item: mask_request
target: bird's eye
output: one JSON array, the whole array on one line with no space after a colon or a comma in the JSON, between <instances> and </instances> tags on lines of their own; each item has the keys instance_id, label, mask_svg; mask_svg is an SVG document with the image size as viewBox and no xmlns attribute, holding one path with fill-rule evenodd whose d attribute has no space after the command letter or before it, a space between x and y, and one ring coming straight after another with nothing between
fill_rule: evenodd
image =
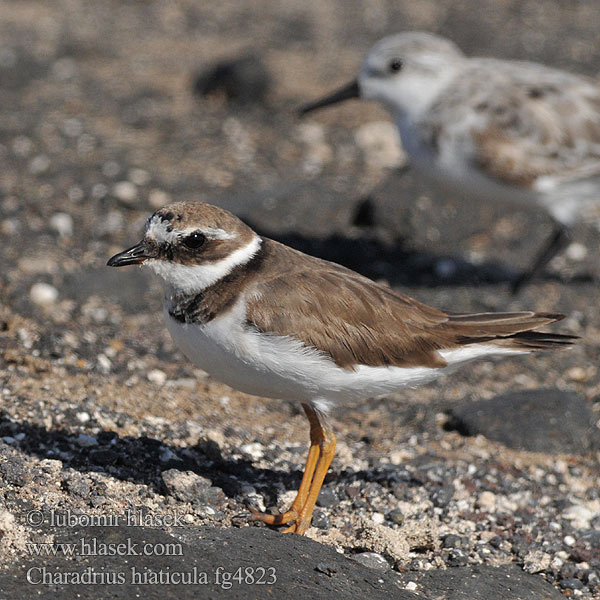
<instances>
[{"instance_id":1,"label":"bird's eye","mask_svg":"<svg viewBox=\"0 0 600 600\"><path fill-rule=\"evenodd\" d=\"M388 68L389 72L394 73L398 72L402 69L403 65L403 63L401 59L397 58L392 58L388 64Z\"/></svg>"},{"instance_id":2,"label":"bird's eye","mask_svg":"<svg viewBox=\"0 0 600 600\"><path fill-rule=\"evenodd\" d=\"M205 242L206 238L202 233L198 232L194 232L183 239L184 245L189 248L194 250L200 248Z\"/></svg>"}]
</instances>

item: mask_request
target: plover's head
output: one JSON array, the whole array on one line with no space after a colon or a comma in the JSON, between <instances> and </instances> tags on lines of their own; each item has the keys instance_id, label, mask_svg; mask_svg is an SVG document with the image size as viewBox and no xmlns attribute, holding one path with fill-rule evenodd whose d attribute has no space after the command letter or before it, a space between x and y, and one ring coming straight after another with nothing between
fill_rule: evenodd
<instances>
[{"instance_id":1,"label":"plover's head","mask_svg":"<svg viewBox=\"0 0 600 600\"><path fill-rule=\"evenodd\" d=\"M116 267L137 264L148 266L160 277L171 295L196 294L229 274L235 267L246 263L259 251L261 238L233 214L214 206L197 202L179 202L159 209L148 219L143 239L136 245L112 257L107 264Z\"/></svg>"},{"instance_id":2,"label":"plover's head","mask_svg":"<svg viewBox=\"0 0 600 600\"><path fill-rule=\"evenodd\" d=\"M301 109L301 114L354 97L380 101L393 111L410 116L417 115L428 107L442 88L456 75L464 56L458 47L450 41L432 34L421 32L405 32L382 39L368 52L358 76L357 80L326 97L307 105Z\"/></svg>"}]
</instances>

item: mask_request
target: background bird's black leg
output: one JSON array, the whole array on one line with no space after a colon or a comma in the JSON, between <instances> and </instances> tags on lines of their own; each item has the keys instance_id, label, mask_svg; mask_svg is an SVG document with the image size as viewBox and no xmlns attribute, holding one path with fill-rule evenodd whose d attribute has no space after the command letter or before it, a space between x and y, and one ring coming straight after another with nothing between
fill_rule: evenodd
<instances>
[{"instance_id":1,"label":"background bird's black leg","mask_svg":"<svg viewBox=\"0 0 600 600\"><path fill-rule=\"evenodd\" d=\"M555 255L567 246L570 240L570 230L564 225L557 223L554 231L549 238L534 262L531 267L522 273L515 281L512 285L511 290L512 294L515 294L549 263Z\"/></svg>"}]
</instances>

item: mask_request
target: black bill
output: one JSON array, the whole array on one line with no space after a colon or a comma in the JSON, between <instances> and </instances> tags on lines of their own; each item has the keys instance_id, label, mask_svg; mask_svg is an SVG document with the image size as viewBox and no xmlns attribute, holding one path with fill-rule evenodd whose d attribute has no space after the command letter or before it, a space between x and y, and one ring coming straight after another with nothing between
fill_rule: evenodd
<instances>
[{"instance_id":1,"label":"black bill","mask_svg":"<svg viewBox=\"0 0 600 600\"><path fill-rule=\"evenodd\" d=\"M360 97L360 91L357 79L349 84L341 88L329 95L321 99L303 106L299 110L300 115L304 115L314 110L350 99Z\"/></svg>"},{"instance_id":2,"label":"black bill","mask_svg":"<svg viewBox=\"0 0 600 600\"><path fill-rule=\"evenodd\" d=\"M148 249L143 240L136 245L113 256L107 261L107 266L118 267L137 264L141 264L145 260L149 258L153 258L154 256Z\"/></svg>"}]
</instances>

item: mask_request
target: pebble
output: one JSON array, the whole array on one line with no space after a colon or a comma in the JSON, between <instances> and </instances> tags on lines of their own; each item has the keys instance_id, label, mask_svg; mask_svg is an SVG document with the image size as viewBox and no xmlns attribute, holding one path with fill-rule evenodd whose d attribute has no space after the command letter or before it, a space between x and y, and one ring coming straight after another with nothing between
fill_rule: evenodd
<instances>
[{"instance_id":1,"label":"pebble","mask_svg":"<svg viewBox=\"0 0 600 600\"><path fill-rule=\"evenodd\" d=\"M51 216L49 223L51 228L58 233L61 237L66 238L71 237L73 233L73 219L68 213L58 212Z\"/></svg>"},{"instance_id":2,"label":"pebble","mask_svg":"<svg viewBox=\"0 0 600 600\"><path fill-rule=\"evenodd\" d=\"M584 529L588 528L593 517L594 517L594 513L586 507L579 505L572 505L565 510L562 514L563 518L567 520L572 521L577 528Z\"/></svg>"},{"instance_id":3,"label":"pebble","mask_svg":"<svg viewBox=\"0 0 600 600\"><path fill-rule=\"evenodd\" d=\"M109 373L112 367L111 361L103 354L99 354L97 358L97 362L98 368L102 373L107 374Z\"/></svg>"},{"instance_id":4,"label":"pebble","mask_svg":"<svg viewBox=\"0 0 600 600\"><path fill-rule=\"evenodd\" d=\"M90 417L89 413L85 412L80 412L76 413L76 415L77 420L81 423L85 423L89 421Z\"/></svg>"},{"instance_id":5,"label":"pebble","mask_svg":"<svg viewBox=\"0 0 600 600\"><path fill-rule=\"evenodd\" d=\"M35 157L30 161L29 166L29 171L34 175L38 175L43 173L47 171L51 164L50 160L48 156L42 154Z\"/></svg>"},{"instance_id":6,"label":"pebble","mask_svg":"<svg viewBox=\"0 0 600 600\"><path fill-rule=\"evenodd\" d=\"M334 489L328 488L323 488L320 493L317 499L317 506L324 507L331 507L336 505L339 503L339 499Z\"/></svg>"},{"instance_id":7,"label":"pebble","mask_svg":"<svg viewBox=\"0 0 600 600\"><path fill-rule=\"evenodd\" d=\"M184 502L192 502L204 505L216 505L220 504L225 500L225 496L221 488L213 487L210 479L202 477L191 471L180 471L176 469L170 469L162 472L161 477L168 492L177 499Z\"/></svg>"},{"instance_id":8,"label":"pebble","mask_svg":"<svg viewBox=\"0 0 600 600\"><path fill-rule=\"evenodd\" d=\"M406 157L402 150L399 137L396 126L393 122L385 121L374 121L365 124L358 128L355 134L355 141L357 145L363 152L366 164L374 168L393 168L401 166L406 161Z\"/></svg>"},{"instance_id":9,"label":"pebble","mask_svg":"<svg viewBox=\"0 0 600 600\"><path fill-rule=\"evenodd\" d=\"M149 173L145 170L140 168L133 168L128 171L128 178L131 182L137 186L142 186L147 185L150 181L151 177Z\"/></svg>"},{"instance_id":10,"label":"pebble","mask_svg":"<svg viewBox=\"0 0 600 600\"><path fill-rule=\"evenodd\" d=\"M569 535L568 535L563 538L563 540L564 544L570 547L574 545L576 540L575 539L575 538Z\"/></svg>"},{"instance_id":11,"label":"pebble","mask_svg":"<svg viewBox=\"0 0 600 600\"><path fill-rule=\"evenodd\" d=\"M4 510L0 510L0 539L7 533L14 529L15 527L16 520L14 515L8 511Z\"/></svg>"},{"instance_id":12,"label":"pebble","mask_svg":"<svg viewBox=\"0 0 600 600\"><path fill-rule=\"evenodd\" d=\"M264 449L262 445L256 442L254 443L249 443L245 444L240 447L240 451L245 454L251 457L252 459L257 460L263 457L264 453Z\"/></svg>"},{"instance_id":13,"label":"pebble","mask_svg":"<svg viewBox=\"0 0 600 600\"><path fill-rule=\"evenodd\" d=\"M436 275L441 278L447 279L453 276L457 272L458 268L456 263L453 259L449 258L444 258L435 262L435 266L434 267Z\"/></svg>"},{"instance_id":14,"label":"pebble","mask_svg":"<svg viewBox=\"0 0 600 600\"><path fill-rule=\"evenodd\" d=\"M366 567L379 571L386 571L390 569L390 565L382 555L378 553L372 552L363 552L353 556L352 559Z\"/></svg>"},{"instance_id":15,"label":"pebble","mask_svg":"<svg viewBox=\"0 0 600 600\"><path fill-rule=\"evenodd\" d=\"M157 209L162 207L171 202L171 197L165 192L159 189L152 189L148 195L148 202L152 208Z\"/></svg>"},{"instance_id":16,"label":"pebble","mask_svg":"<svg viewBox=\"0 0 600 600\"><path fill-rule=\"evenodd\" d=\"M137 198L137 188L135 184L129 181L120 181L113 186L112 191L113 196L122 202L126 204L132 204Z\"/></svg>"},{"instance_id":17,"label":"pebble","mask_svg":"<svg viewBox=\"0 0 600 600\"><path fill-rule=\"evenodd\" d=\"M383 514L378 512L374 512L371 516L372 521L377 524L383 524L385 520L385 518Z\"/></svg>"},{"instance_id":18,"label":"pebble","mask_svg":"<svg viewBox=\"0 0 600 600\"><path fill-rule=\"evenodd\" d=\"M495 508L496 502L496 495L489 491L483 491L479 497L478 504L480 508L486 510L491 511Z\"/></svg>"},{"instance_id":19,"label":"pebble","mask_svg":"<svg viewBox=\"0 0 600 600\"><path fill-rule=\"evenodd\" d=\"M578 242L573 242L567 247L566 252L567 257L571 260L576 262L581 261L587 256L588 252L587 248L582 244Z\"/></svg>"},{"instance_id":20,"label":"pebble","mask_svg":"<svg viewBox=\"0 0 600 600\"><path fill-rule=\"evenodd\" d=\"M271 78L266 66L260 57L251 54L215 63L198 74L195 84L195 92L203 96L219 91L223 92L228 100L233 100L239 103L260 103L264 101L267 92L271 84Z\"/></svg>"},{"instance_id":21,"label":"pebble","mask_svg":"<svg viewBox=\"0 0 600 600\"><path fill-rule=\"evenodd\" d=\"M81 433L75 440L78 445L82 447L92 447L98 445L98 441L96 437L90 436L86 434Z\"/></svg>"},{"instance_id":22,"label":"pebble","mask_svg":"<svg viewBox=\"0 0 600 600\"><path fill-rule=\"evenodd\" d=\"M535 550L530 552L525 556L523 568L526 572L533 573L543 572L551 565L551 556L540 550Z\"/></svg>"},{"instance_id":23,"label":"pebble","mask_svg":"<svg viewBox=\"0 0 600 600\"><path fill-rule=\"evenodd\" d=\"M167 374L163 371L159 369L152 369L147 373L147 378L150 382L160 386L164 385L167 379Z\"/></svg>"},{"instance_id":24,"label":"pebble","mask_svg":"<svg viewBox=\"0 0 600 600\"><path fill-rule=\"evenodd\" d=\"M583 583L579 580L575 578L570 578L568 579L563 579L560 583L561 588L565 589L580 590L584 588Z\"/></svg>"},{"instance_id":25,"label":"pebble","mask_svg":"<svg viewBox=\"0 0 600 600\"><path fill-rule=\"evenodd\" d=\"M58 298L58 290L53 286L49 284L41 282L38 282L31 287L29 295L32 302L40 306L48 306L54 304Z\"/></svg>"},{"instance_id":26,"label":"pebble","mask_svg":"<svg viewBox=\"0 0 600 600\"><path fill-rule=\"evenodd\" d=\"M30 469L25 460L17 456L13 456L4 460L0 465L0 486L3 484L13 485L18 487L22 487L29 483L31 479L31 474Z\"/></svg>"},{"instance_id":27,"label":"pebble","mask_svg":"<svg viewBox=\"0 0 600 600\"><path fill-rule=\"evenodd\" d=\"M417 587L418 587L416 582L409 582L405 585L405 589L408 591L416 591Z\"/></svg>"}]
</instances>

